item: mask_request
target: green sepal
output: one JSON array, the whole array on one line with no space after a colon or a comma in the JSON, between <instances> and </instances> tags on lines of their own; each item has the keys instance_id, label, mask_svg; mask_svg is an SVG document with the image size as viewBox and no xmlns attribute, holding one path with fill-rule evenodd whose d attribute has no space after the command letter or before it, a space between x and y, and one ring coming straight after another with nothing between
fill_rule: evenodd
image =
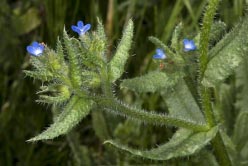
<instances>
[{"instance_id":1,"label":"green sepal","mask_svg":"<svg viewBox=\"0 0 248 166\"><path fill-rule=\"evenodd\" d=\"M39 99L35 101L37 102L51 104L58 104L66 102L70 98L71 94L69 87L64 85L56 84L52 84L45 86L41 86L40 88L41 90L36 93L39 94ZM50 95L47 95L48 94Z\"/></svg>"},{"instance_id":2,"label":"green sepal","mask_svg":"<svg viewBox=\"0 0 248 166\"><path fill-rule=\"evenodd\" d=\"M152 36L150 36L149 39L151 42L159 48L162 48L165 52L168 57L169 58L174 61L176 62L174 63L182 63L183 61L182 57L178 55L177 55L167 46L161 41L157 38Z\"/></svg>"},{"instance_id":3,"label":"green sepal","mask_svg":"<svg viewBox=\"0 0 248 166\"><path fill-rule=\"evenodd\" d=\"M106 52L107 44L107 38L105 33L103 24L102 23L98 18L97 20L98 24L97 25L96 33L93 34L93 37L96 43L96 45L93 45L96 47L95 50L96 53L99 58L105 60L103 61L107 62Z\"/></svg>"},{"instance_id":4,"label":"green sepal","mask_svg":"<svg viewBox=\"0 0 248 166\"><path fill-rule=\"evenodd\" d=\"M123 32L123 35L121 40L118 46L115 54L109 64L111 76L111 82L115 82L118 78L120 78L124 71L124 68L129 55L128 51L130 50L133 36L133 24L132 20L129 20L127 25Z\"/></svg>"},{"instance_id":5,"label":"green sepal","mask_svg":"<svg viewBox=\"0 0 248 166\"><path fill-rule=\"evenodd\" d=\"M83 83L85 87L93 88L97 88L98 87L101 85L101 82L99 74L95 72L89 71L83 71L82 74L82 78L84 78Z\"/></svg>"},{"instance_id":6,"label":"green sepal","mask_svg":"<svg viewBox=\"0 0 248 166\"><path fill-rule=\"evenodd\" d=\"M179 52L180 48L181 42L179 42L180 36L182 32L183 27L182 23L179 23L175 28L175 29L172 36L171 45L171 49L172 47L175 51Z\"/></svg>"},{"instance_id":7,"label":"green sepal","mask_svg":"<svg viewBox=\"0 0 248 166\"><path fill-rule=\"evenodd\" d=\"M57 117L56 116L53 124L40 134L28 140L29 141L36 141L43 140L52 139L59 136L67 133L74 127L85 117L88 115L92 107L93 103L94 102L81 98L79 98L75 96L73 96L70 100L65 107L65 108Z\"/></svg>"},{"instance_id":8,"label":"green sepal","mask_svg":"<svg viewBox=\"0 0 248 166\"><path fill-rule=\"evenodd\" d=\"M136 92L140 93L151 92L155 92L171 88L177 83L179 79L183 77L183 74L181 73L166 74L166 73L158 71L154 71L139 77L137 77L130 79L123 80L120 86L122 88L127 88Z\"/></svg>"},{"instance_id":9,"label":"green sepal","mask_svg":"<svg viewBox=\"0 0 248 166\"><path fill-rule=\"evenodd\" d=\"M110 144L115 147L121 150L129 153L133 155L149 159L156 160L167 160L178 157L182 157L191 155L197 152L207 145L215 136L218 130L218 127L214 127L209 130L210 131L204 132L195 132L195 133L189 130L185 129L179 129L174 135L169 142L168 142L153 149L149 150L139 150L131 148L118 142L113 140L109 140L104 142L106 144Z\"/></svg>"},{"instance_id":10,"label":"green sepal","mask_svg":"<svg viewBox=\"0 0 248 166\"><path fill-rule=\"evenodd\" d=\"M31 77L35 79L38 79L44 82L53 80L53 76L52 73L43 71L34 71L24 70L23 73L24 71L25 75Z\"/></svg>"}]
</instances>

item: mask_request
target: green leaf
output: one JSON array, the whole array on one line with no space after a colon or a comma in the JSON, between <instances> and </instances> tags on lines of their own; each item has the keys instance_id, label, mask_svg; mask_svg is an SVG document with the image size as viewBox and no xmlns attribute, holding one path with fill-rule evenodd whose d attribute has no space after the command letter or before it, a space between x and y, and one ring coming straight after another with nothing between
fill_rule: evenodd
<instances>
[{"instance_id":1,"label":"green leaf","mask_svg":"<svg viewBox=\"0 0 248 166\"><path fill-rule=\"evenodd\" d=\"M218 162L217 162L215 157L213 153L212 152L205 149L202 149L198 154L193 157L193 163L189 164L191 165L202 166L219 166ZM183 165L185 161L183 159L182 161Z\"/></svg>"},{"instance_id":2,"label":"green leaf","mask_svg":"<svg viewBox=\"0 0 248 166\"><path fill-rule=\"evenodd\" d=\"M242 166L247 166L248 162L248 142L247 142L242 149L240 153L241 159L242 161L241 162Z\"/></svg>"},{"instance_id":3,"label":"green leaf","mask_svg":"<svg viewBox=\"0 0 248 166\"><path fill-rule=\"evenodd\" d=\"M239 67L236 72L236 79L235 83L236 85L236 89L238 89L239 90L236 97L237 98L236 101L235 106L240 112L247 111L248 111L248 77L248 67L247 69L248 63L248 56L244 57L244 60Z\"/></svg>"},{"instance_id":4,"label":"green leaf","mask_svg":"<svg viewBox=\"0 0 248 166\"><path fill-rule=\"evenodd\" d=\"M179 39L183 28L182 23L179 23L175 28L174 32L173 33L171 43L171 47L177 51L181 50L180 49L180 44Z\"/></svg>"},{"instance_id":5,"label":"green leaf","mask_svg":"<svg viewBox=\"0 0 248 166\"><path fill-rule=\"evenodd\" d=\"M86 146L82 146L80 142L79 133L73 132L72 130L67 136L67 140L71 149L71 150L73 154L74 162L76 166L91 166L92 164L91 165L90 155L87 147Z\"/></svg>"},{"instance_id":6,"label":"green leaf","mask_svg":"<svg viewBox=\"0 0 248 166\"><path fill-rule=\"evenodd\" d=\"M16 28L18 35L22 35L27 33L33 30L38 27L41 23L41 20L39 16L39 10L38 10L35 8L30 8L26 13L21 16L17 17L16 18L16 19L14 23L17 24L14 26L19 28Z\"/></svg>"},{"instance_id":7,"label":"green leaf","mask_svg":"<svg viewBox=\"0 0 248 166\"><path fill-rule=\"evenodd\" d=\"M110 65L111 75L112 73L111 81L113 82L117 80L123 74L125 65L127 60L129 56L129 55L128 51L130 50L132 41L133 33L133 24L132 20L129 20L127 26L124 31L123 34L122 38L117 48L116 52L109 65Z\"/></svg>"},{"instance_id":8,"label":"green leaf","mask_svg":"<svg viewBox=\"0 0 248 166\"><path fill-rule=\"evenodd\" d=\"M240 151L248 141L248 111L243 111L245 112L240 112L240 113L237 118L236 121L234 129L234 132L233 139L237 147L237 150Z\"/></svg>"},{"instance_id":9,"label":"green leaf","mask_svg":"<svg viewBox=\"0 0 248 166\"><path fill-rule=\"evenodd\" d=\"M136 92L141 93L150 92L154 92L171 88L177 83L179 78L181 78L183 74L181 73L168 74L158 71L154 71L139 77L137 77L130 79L123 80L120 86L122 88L127 88Z\"/></svg>"},{"instance_id":10,"label":"green leaf","mask_svg":"<svg viewBox=\"0 0 248 166\"><path fill-rule=\"evenodd\" d=\"M105 62L107 61L106 52L107 42L107 38L104 30L104 26L103 26L101 21L98 19L97 18L98 26L97 24L97 29L94 37L96 41L96 44L94 46L96 51L96 55L101 58L105 60Z\"/></svg>"},{"instance_id":11,"label":"green leaf","mask_svg":"<svg viewBox=\"0 0 248 166\"><path fill-rule=\"evenodd\" d=\"M70 79L74 88L79 88L82 84L82 80L80 70L81 72L81 68L79 62L79 55L77 51L77 47L73 41L75 42L76 41L70 38L69 37L65 29L64 28L63 37L65 48L65 50L67 53L69 61L69 73Z\"/></svg>"},{"instance_id":12,"label":"green leaf","mask_svg":"<svg viewBox=\"0 0 248 166\"><path fill-rule=\"evenodd\" d=\"M107 124L104 116L103 112L102 112L99 110L93 110L91 114L92 116L92 125L94 130L96 134L102 141L110 138L110 137Z\"/></svg>"},{"instance_id":13,"label":"green leaf","mask_svg":"<svg viewBox=\"0 0 248 166\"><path fill-rule=\"evenodd\" d=\"M199 132L195 133L189 130L185 129L179 129L174 135L169 142L166 143L156 148L149 150L138 150L125 146L120 143L113 140L111 140L105 141L105 144L110 144L119 149L127 152L134 155L154 160L168 160L177 157L182 157L194 154L200 150L210 142L215 136L218 130L218 127L214 127L207 132Z\"/></svg>"},{"instance_id":14,"label":"green leaf","mask_svg":"<svg viewBox=\"0 0 248 166\"><path fill-rule=\"evenodd\" d=\"M233 142L229 136L222 130L220 130L221 137L226 148L226 150L231 162L232 162L232 165L239 165L238 163L241 161L237 160L237 153L236 148Z\"/></svg>"},{"instance_id":15,"label":"green leaf","mask_svg":"<svg viewBox=\"0 0 248 166\"><path fill-rule=\"evenodd\" d=\"M82 119L88 115L90 110L92 106L92 102L78 97L74 96L68 103L65 108L65 110L56 117L53 124L39 135L32 138L27 141L36 141L41 140L52 139L68 132L82 120L80 119Z\"/></svg>"},{"instance_id":16,"label":"green leaf","mask_svg":"<svg viewBox=\"0 0 248 166\"><path fill-rule=\"evenodd\" d=\"M24 70L23 73L24 71L25 75L31 77L35 79L38 79L44 82L47 81L49 81L53 79L53 75L49 72L43 71L32 71Z\"/></svg>"},{"instance_id":17,"label":"green leaf","mask_svg":"<svg viewBox=\"0 0 248 166\"><path fill-rule=\"evenodd\" d=\"M161 91L161 94L167 105L169 111L169 115L170 115L179 119L187 119L187 121L191 121L200 124L204 124L206 123L203 115L199 107L191 93L184 80L183 79L177 82L180 82L174 87L172 91L168 93L164 91Z\"/></svg>"},{"instance_id":18,"label":"green leaf","mask_svg":"<svg viewBox=\"0 0 248 166\"><path fill-rule=\"evenodd\" d=\"M209 39L210 43L213 43L220 40L225 33L226 29L226 25L225 23L221 21L216 21L218 22L214 22L211 28Z\"/></svg>"},{"instance_id":19,"label":"green leaf","mask_svg":"<svg viewBox=\"0 0 248 166\"><path fill-rule=\"evenodd\" d=\"M248 37L247 33L248 23L248 19L246 18L241 25L239 25L223 39L210 51L209 56L211 58L206 68L202 82L204 86L210 87L214 87L215 86L221 82L231 74L232 74L234 69L238 67L243 59L243 57L248 51L247 44L248 46Z\"/></svg>"}]
</instances>

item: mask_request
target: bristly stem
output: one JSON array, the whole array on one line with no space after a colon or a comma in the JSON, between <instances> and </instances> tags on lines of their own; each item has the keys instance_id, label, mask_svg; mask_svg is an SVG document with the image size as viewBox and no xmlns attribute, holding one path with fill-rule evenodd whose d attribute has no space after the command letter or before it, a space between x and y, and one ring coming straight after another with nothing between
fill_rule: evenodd
<instances>
[{"instance_id":1,"label":"bristly stem","mask_svg":"<svg viewBox=\"0 0 248 166\"><path fill-rule=\"evenodd\" d=\"M208 53L209 39L211 27L213 23L213 19L218 5L220 1L221 0L209 0L209 3L207 7L206 12L203 19L203 24L200 36L200 49L199 47L200 55L199 69L200 71L198 81L199 83L198 87L200 95L202 102L202 108L206 118L207 124L211 127L215 126L216 124L212 108L211 100L211 96L210 89L205 87L201 84L201 82L204 76L204 73L206 69L208 62ZM232 164L227 152L227 151L222 138L219 132L218 132L216 136L212 141L212 145L214 149L216 157L218 161L221 166L231 166Z\"/></svg>"},{"instance_id":2,"label":"bristly stem","mask_svg":"<svg viewBox=\"0 0 248 166\"><path fill-rule=\"evenodd\" d=\"M209 3L207 7L205 15L204 15L202 28L200 36L200 49L199 47L200 55L199 69L200 71L198 80L199 84L199 91L202 101L202 108L205 114L206 119L208 124L211 126L215 125L214 124L214 119L211 106L210 94L209 89L202 86L201 82L203 78L208 62L208 50L210 33L211 27L213 23L213 19L218 5L220 0L209 0Z\"/></svg>"},{"instance_id":3,"label":"bristly stem","mask_svg":"<svg viewBox=\"0 0 248 166\"><path fill-rule=\"evenodd\" d=\"M178 119L174 117L168 116L164 114L159 114L155 112L144 110L129 106L128 105L121 102L114 98L108 98L104 97L106 98L99 98L98 102L97 103L99 106L101 108L112 113L125 117L128 117L132 119L151 124L165 125L169 125L179 127L186 128L191 130L200 132L203 131L208 131L209 129L208 125L203 124L199 124L189 121L181 119Z\"/></svg>"}]
</instances>

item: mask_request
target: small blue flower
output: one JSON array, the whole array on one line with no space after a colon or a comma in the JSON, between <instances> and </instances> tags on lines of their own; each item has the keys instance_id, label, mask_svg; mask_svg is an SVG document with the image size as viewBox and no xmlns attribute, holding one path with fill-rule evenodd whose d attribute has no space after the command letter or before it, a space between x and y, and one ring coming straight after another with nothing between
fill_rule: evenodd
<instances>
[{"instance_id":1,"label":"small blue flower","mask_svg":"<svg viewBox=\"0 0 248 166\"><path fill-rule=\"evenodd\" d=\"M34 56L38 56L42 55L43 52L45 48L43 45L35 41L36 42L34 42L30 45L26 47L26 49L28 52L30 54Z\"/></svg>"},{"instance_id":2,"label":"small blue flower","mask_svg":"<svg viewBox=\"0 0 248 166\"><path fill-rule=\"evenodd\" d=\"M75 32L76 32L81 36L85 34L91 27L91 24L88 24L84 25L83 21L78 21L77 24L77 26L73 25L72 24L71 29Z\"/></svg>"},{"instance_id":3,"label":"small blue flower","mask_svg":"<svg viewBox=\"0 0 248 166\"><path fill-rule=\"evenodd\" d=\"M183 40L184 50L184 51L188 52L189 51L193 51L197 49L197 48L193 40L185 39Z\"/></svg>"},{"instance_id":4,"label":"small blue flower","mask_svg":"<svg viewBox=\"0 0 248 166\"><path fill-rule=\"evenodd\" d=\"M166 55L164 51L163 50L158 48L157 50L156 48L156 53L157 54L153 55L153 59L166 59Z\"/></svg>"}]
</instances>

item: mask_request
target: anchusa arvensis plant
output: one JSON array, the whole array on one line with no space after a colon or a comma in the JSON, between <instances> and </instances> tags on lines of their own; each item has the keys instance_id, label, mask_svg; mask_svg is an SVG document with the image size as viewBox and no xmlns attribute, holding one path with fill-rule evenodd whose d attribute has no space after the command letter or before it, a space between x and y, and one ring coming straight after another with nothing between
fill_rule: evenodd
<instances>
[{"instance_id":1,"label":"anchusa arvensis plant","mask_svg":"<svg viewBox=\"0 0 248 166\"><path fill-rule=\"evenodd\" d=\"M167 160L178 157L188 156L200 152L203 158L207 158L210 165L216 165L217 161L222 166L241 165L248 162L243 156L242 148L235 150L232 146L232 142L243 139L243 145L247 144L246 135L240 132L239 122L238 121L231 139L226 132L223 116L219 116L220 103L218 91L221 85L240 64L243 58L248 52L247 46L248 42L247 30L248 26L248 19L244 18L234 29L214 45L210 45L216 32L223 32L222 26L217 26L213 19L220 0L210 0L203 18L201 32L191 39L182 38L183 25L181 23L176 27L172 36L171 45L168 46L155 37L149 37L150 41L156 45L155 54L150 58L160 62L160 69L151 71L144 75L129 79L120 79L125 70L125 65L128 58L133 36L133 21L129 20L124 30L123 35L112 58L107 55L107 39L102 25L99 21L95 32L91 30L91 25L78 21L77 26L73 25L71 29L78 34L80 38L69 37L65 29L62 38L57 40L57 45L55 50L36 42L26 48L31 55L31 62L34 68L24 73L43 82L40 88L38 102L50 104L61 109L56 113L53 124L40 134L28 141L34 141L51 139L67 133L92 111L96 114L105 112L122 116L135 121L142 122L148 125L173 126L178 129L169 141L150 150L140 150L131 147L107 136L101 136L106 139L105 144L111 145L130 154L153 160ZM118 98L115 93L118 89L117 85L122 89L128 89L138 95L146 93L156 93L162 98L165 105L164 112L150 111L126 103ZM103 125L98 125L97 130L105 130Z\"/></svg>"}]
</instances>

